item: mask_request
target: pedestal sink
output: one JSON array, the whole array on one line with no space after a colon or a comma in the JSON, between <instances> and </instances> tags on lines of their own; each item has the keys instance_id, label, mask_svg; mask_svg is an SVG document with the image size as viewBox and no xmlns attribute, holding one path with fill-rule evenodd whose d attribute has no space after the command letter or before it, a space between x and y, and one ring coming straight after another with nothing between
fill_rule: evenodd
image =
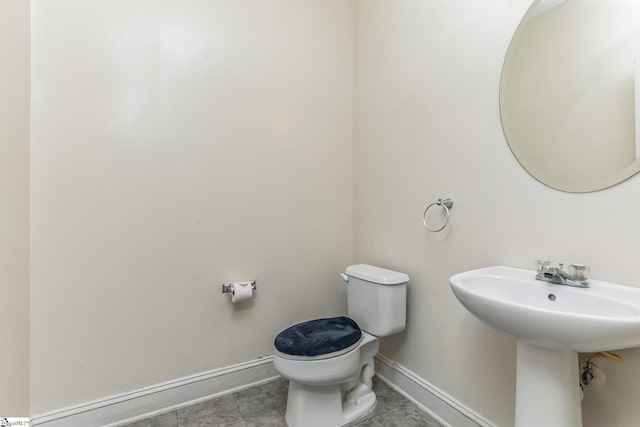
<instances>
[{"instance_id":1,"label":"pedestal sink","mask_svg":"<svg viewBox=\"0 0 640 427\"><path fill-rule=\"evenodd\" d=\"M536 271L502 266L495 266L457 274L450 278L451 287L458 300L476 317L487 324L517 338L517 370L515 427L582 427L578 370L578 352L587 352L640 347L640 289L591 279L589 288L575 288L535 280Z\"/></svg>"}]
</instances>

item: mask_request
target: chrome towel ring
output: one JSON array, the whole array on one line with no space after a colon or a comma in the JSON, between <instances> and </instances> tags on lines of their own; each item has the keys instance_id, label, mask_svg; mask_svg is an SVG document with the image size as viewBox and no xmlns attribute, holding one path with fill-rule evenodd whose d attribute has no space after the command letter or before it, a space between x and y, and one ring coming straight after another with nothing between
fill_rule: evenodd
<instances>
[{"instance_id":1,"label":"chrome towel ring","mask_svg":"<svg viewBox=\"0 0 640 427\"><path fill-rule=\"evenodd\" d=\"M423 222L424 226L428 231L433 232L440 232L448 225L450 217L450 210L453 205L453 200L449 198L444 199L438 199L438 201L428 205L423 214ZM446 215L446 219L444 225L437 229L431 229L427 224L427 214L430 208L435 206L440 206L444 208Z\"/></svg>"}]
</instances>

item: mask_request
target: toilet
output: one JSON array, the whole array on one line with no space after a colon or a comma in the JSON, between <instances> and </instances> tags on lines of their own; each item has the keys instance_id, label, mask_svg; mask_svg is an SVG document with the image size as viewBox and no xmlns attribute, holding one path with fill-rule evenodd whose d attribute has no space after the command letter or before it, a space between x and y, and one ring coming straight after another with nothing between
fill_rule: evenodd
<instances>
[{"instance_id":1,"label":"toilet","mask_svg":"<svg viewBox=\"0 0 640 427\"><path fill-rule=\"evenodd\" d=\"M347 283L348 316L317 319L295 324L276 335L274 361L275 369L285 378L289 380L289 386L285 419L289 427L335 427L342 426L372 411L376 403L376 397L372 389L372 380L374 373L374 357L380 348L378 338L399 333L406 328L406 287L410 277L406 274L364 264L348 266L342 276Z\"/></svg>"}]
</instances>

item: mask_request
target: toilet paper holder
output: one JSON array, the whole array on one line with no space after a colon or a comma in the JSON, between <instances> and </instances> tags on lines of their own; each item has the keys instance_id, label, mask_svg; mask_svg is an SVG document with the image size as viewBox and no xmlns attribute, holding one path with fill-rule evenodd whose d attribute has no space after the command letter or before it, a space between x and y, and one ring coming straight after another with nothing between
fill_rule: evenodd
<instances>
[{"instance_id":1,"label":"toilet paper holder","mask_svg":"<svg viewBox=\"0 0 640 427\"><path fill-rule=\"evenodd\" d=\"M240 286L251 285L252 290L256 290L257 289L255 280L249 280L251 281L240 282L226 283L222 284L222 293L232 293L233 289L233 286L237 285Z\"/></svg>"}]
</instances>

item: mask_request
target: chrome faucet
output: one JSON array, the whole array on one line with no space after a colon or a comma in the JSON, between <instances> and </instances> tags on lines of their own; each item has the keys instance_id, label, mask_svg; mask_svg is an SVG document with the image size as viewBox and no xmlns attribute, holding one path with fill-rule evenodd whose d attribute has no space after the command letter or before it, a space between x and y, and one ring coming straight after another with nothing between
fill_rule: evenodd
<instances>
[{"instance_id":1,"label":"chrome faucet","mask_svg":"<svg viewBox=\"0 0 640 427\"><path fill-rule=\"evenodd\" d=\"M569 267L569 271L564 271L564 265L560 262L558 267L551 267L548 262L542 262L538 261L537 263L538 273L535 275L537 280L545 281L551 283L582 288L588 288L589 286L588 279L589 267L584 265L576 264L571 264Z\"/></svg>"}]
</instances>

